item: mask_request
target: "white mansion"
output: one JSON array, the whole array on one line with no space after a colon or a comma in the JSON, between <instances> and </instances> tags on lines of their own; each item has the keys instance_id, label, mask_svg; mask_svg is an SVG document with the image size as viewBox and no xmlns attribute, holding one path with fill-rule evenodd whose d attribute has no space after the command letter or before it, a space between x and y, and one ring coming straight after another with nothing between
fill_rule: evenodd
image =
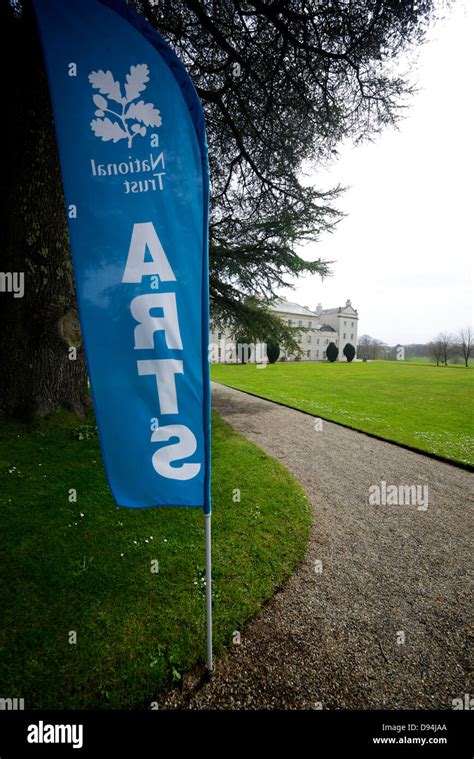
<instances>
[{"instance_id":1,"label":"white mansion","mask_svg":"<svg viewBox=\"0 0 474 759\"><path fill-rule=\"evenodd\" d=\"M350 343L357 349L357 335L358 313L352 306L349 299L344 306L324 310L319 303L314 312L303 306L279 298L269 308L276 311L281 319L290 326L304 328L298 339L302 352L299 360L314 361L321 361L326 359L326 348L330 342L334 342L339 349L338 361L346 361L343 351L346 344ZM212 328L210 334L210 360L214 363L237 363L239 359L235 340L230 333ZM250 361L262 362L266 353L264 345L258 343L251 348ZM278 361L295 359L295 355L287 355L281 348Z\"/></svg>"}]
</instances>

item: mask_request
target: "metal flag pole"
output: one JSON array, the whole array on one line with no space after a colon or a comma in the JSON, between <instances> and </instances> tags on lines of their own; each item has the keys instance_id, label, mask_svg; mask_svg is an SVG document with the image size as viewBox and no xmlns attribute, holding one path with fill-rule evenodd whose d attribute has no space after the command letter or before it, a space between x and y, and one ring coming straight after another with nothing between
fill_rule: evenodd
<instances>
[{"instance_id":1,"label":"metal flag pole","mask_svg":"<svg viewBox=\"0 0 474 759\"><path fill-rule=\"evenodd\" d=\"M212 632L212 573L211 550L211 513L205 513L205 532L206 554L206 614L207 636L207 669L210 674L213 670Z\"/></svg>"}]
</instances>

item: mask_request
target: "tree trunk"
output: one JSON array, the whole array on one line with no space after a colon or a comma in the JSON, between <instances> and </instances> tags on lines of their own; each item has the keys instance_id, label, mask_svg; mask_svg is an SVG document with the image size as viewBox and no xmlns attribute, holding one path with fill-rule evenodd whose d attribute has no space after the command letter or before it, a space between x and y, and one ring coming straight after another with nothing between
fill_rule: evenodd
<instances>
[{"instance_id":1,"label":"tree trunk","mask_svg":"<svg viewBox=\"0 0 474 759\"><path fill-rule=\"evenodd\" d=\"M38 36L29 4L25 3L21 19L15 18L8 3L3 3L0 20L3 51L11 51L9 60L4 62L3 84L6 89L8 136L2 152L1 222L0 237L1 271L5 274L0 299L1 330L0 335L0 409L7 415L28 418L37 414L43 416L63 406L81 415L90 404L85 361L78 322L64 200L55 135L46 77ZM15 275L24 276L24 296L16 297L9 286L15 279Z\"/></svg>"}]
</instances>

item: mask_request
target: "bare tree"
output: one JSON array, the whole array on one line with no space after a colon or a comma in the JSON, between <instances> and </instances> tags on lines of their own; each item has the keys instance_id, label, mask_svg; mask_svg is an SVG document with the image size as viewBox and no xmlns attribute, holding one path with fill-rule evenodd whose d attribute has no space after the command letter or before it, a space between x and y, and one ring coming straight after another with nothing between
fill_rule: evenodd
<instances>
[{"instance_id":1,"label":"bare tree","mask_svg":"<svg viewBox=\"0 0 474 759\"><path fill-rule=\"evenodd\" d=\"M367 360L375 360L381 357L386 358L386 354L385 350L387 347L383 342L368 335L364 335L359 338L358 345L357 354L359 358Z\"/></svg>"},{"instance_id":2,"label":"bare tree","mask_svg":"<svg viewBox=\"0 0 474 759\"><path fill-rule=\"evenodd\" d=\"M459 331L459 347L460 351L465 363L465 366L468 367L470 358L473 352L473 338L472 329L469 325L467 327Z\"/></svg>"},{"instance_id":3,"label":"bare tree","mask_svg":"<svg viewBox=\"0 0 474 759\"><path fill-rule=\"evenodd\" d=\"M448 364L448 360L453 354L454 346L454 342L452 337L449 333L441 332L437 338L440 342L442 350L442 360L445 366L449 365Z\"/></svg>"},{"instance_id":4,"label":"bare tree","mask_svg":"<svg viewBox=\"0 0 474 759\"><path fill-rule=\"evenodd\" d=\"M359 359L366 360L369 358L371 339L369 335L363 335L358 339L357 355Z\"/></svg>"},{"instance_id":5,"label":"bare tree","mask_svg":"<svg viewBox=\"0 0 474 759\"><path fill-rule=\"evenodd\" d=\"M442 360L443 352L442 344L439 337L434 340L428 343L427 347L428 351L428 355L434 360L436 361L436 365L439 366Z\"/></svg>"},{"instance_id":6,"label":"bare tree","mask_svg":"<svg viewBox=\"0 0 474 759\"><path fill-rule=\"evenodd\" d=\"M448 364L448 359L453 355L454 343L452 336L448 333L444 332L440 332L436 338L428 344L428 353L436 362L438 367L441 363L447 366Z\"/></svg>"}]
</instances>

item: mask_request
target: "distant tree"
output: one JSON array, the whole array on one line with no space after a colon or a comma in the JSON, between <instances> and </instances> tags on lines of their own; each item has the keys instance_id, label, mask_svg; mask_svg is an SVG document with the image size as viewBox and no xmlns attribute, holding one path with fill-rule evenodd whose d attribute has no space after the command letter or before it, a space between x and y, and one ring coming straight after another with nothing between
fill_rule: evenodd
<instances>
[{"instance_id":1,"label":"distant tree","mask_svg":"<svg viewBox=\"0 0 474 759\"><path fill-rule=\"evenodd\" d=\"M273 364L278 360L280 353L280 346L276 343L268 342L267 345L267 355L269 363Z\"/></svg>"},{"instance_id":2,"label":"distant tree","mask_svg":"<svg viewBox=\"0 0 474 759\"><path fill-rule=\"evenodd\" d=\"M464 360L466 368L468 367L470 358L473 353L474 346L473 345L473 338L472 329L469 325L465 328L460 330L459 335L459 343L458 343L460 352Z\"/></svg>"},{"instance_id":3,"label":"distant tree","mask_svg":"<svg viewBox=\"0 0 474 759\"><path fill-rule=\"evenodd\" d=\"M351 343L347 343L344 348L343 350L343 354L344 354L348 362L352 362L355 356L356 352L355 348L354 347Z\"/></svg>"},{"instance_id":4,"label":"distant tree","mask_svg":"<svg viewBox=\"0 0 474 759\"><path fill-rule=\"evenodd\" d=\"M449 365L448 364L448 359L452 356L455 351L455 347L452 336L448 333L443 332L438 335L437 339L440 343L442 360L445 366Z\"/></svg>"},{"instance_id":5,"label":"distant tree","mask_svg":"<svg viewBox=\"0 0 474 759\"><path fill-rule=\"evenodd\" d=\"M429 356L428 348L428 344L410 344L403 346L405 350L405 358L408 359L418 357L425 357Z\"/></svg>"},{"instance_id":6,"label":"distant tree","mask_svg":"<svg viewBox=\"0 0 474 759\"><path fill-rule=\"evenodd\" d=\"M374 339L372 345L372 360L380 359L387 360L389 353L389 348L386 343L378 339Z\"/></svg>"},{"instance_id":7,"label":"distant tree","mask_svg":"<svg viewBox=\"0 0 474 759\"><path fill-rule=\"evenodd\" d=\"M339 351L337 347L334 342L330 342L327 347L326 352L326 356L328 361L333 362L335 362L338 356Z\"/></svg>"},{"instance_id":8,"label":"distant tree","mask_svg":"<svg viewBox=\"0 0 474 759\"><path fill-rule=\"evenodd\" d=\"M441 342L438 337L434 340L429 342L427 346L428 354L429 357L436 361L436 365L439 366L442 359L443 354L443 350Z\"/></svg>"},{"instance_id":9,"label":"distant tree","mask_svg":"<svg viewBox=\"0 0 474 759\"><path fill-rule=\"evenodd\" d=\"M371 339L369 335L364 335L359 338L358 345L358 356L360 359L367 360L370 349L371 341L372 337Z\"/></svg>"},{"instance_id":10,"label":"distant tree","mask_svg":"<svg viewBox=\"0 0 474 759\"><path fill-rule=\"evenodd\" d=\"M383 353L385 358L385 350L389 350L383 342L368 335L362 335L358 342L358 357L367 360L376 360Z\"/></svg>"},{"instance_id":11,"label":"distant tree","mask_svg":"<svg viewBox=\"0 0 474 759\"><path fill-rule=\"evenodd\" d=\"M387 346L385 357L386 360L397 360L397 351L398 351L400 347L398 344L394 346Z\"/></svg>"},{"instance_id":12,"label":"distant tree","mask_svg":"<svg viewBox=\"0 0 474 759\"><path fill-rule=\"evenodd\" d=\"M374 345L376 356L373 358L381 358L384 360L390 360L390 348L387 344L382 341L377 340Z\"/></svg>"},{"instance_id":13,"label":"distant tree","mask_svg":"<svg viewBox=\"0 0 474 759\"><path fill-rule=\"evenodd\" d=\"M445 332L440 332L435 339L428 344L428 354L435 360L437 365L443 364L447 367L449 358L455 354L456 350L456 346L451 335Z\"/></svg>"}]
</instances>

